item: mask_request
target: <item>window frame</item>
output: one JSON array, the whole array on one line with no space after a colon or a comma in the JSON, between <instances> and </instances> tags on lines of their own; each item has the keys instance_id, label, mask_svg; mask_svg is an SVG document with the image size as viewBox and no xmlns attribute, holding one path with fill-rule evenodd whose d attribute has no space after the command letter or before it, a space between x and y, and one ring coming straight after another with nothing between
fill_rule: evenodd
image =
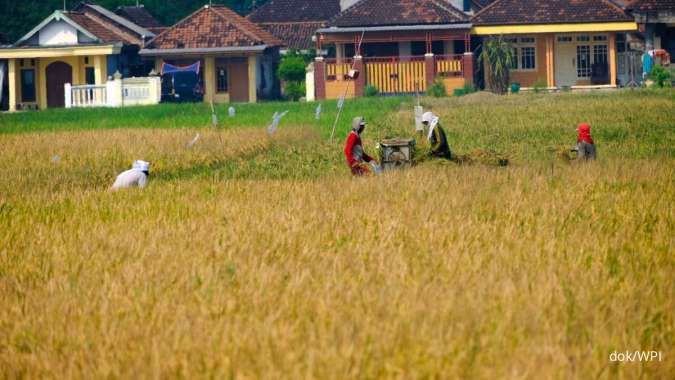
<instances>
[{"instance_id":1,"label":"window frame","mask_svg":"<svg viewBox=\"0 0 675 380\"><path fill-rule=\"evenodd\" d=\"M510 37L506 39L511 43L514 50L516 65L511 65L509 69L518 72L538 72L537 45L537 36L518 36L516 37ZM523 52L524 47L533 50L532 56L533 68L523 68L523 61L524 57Z\"/></svg>"},{"instance_id":2,"label":"window frame","mask_svg":"<svg viewBox=\"0 0 675 380\"><path fill-rule=\"evenodd\" d=\"M215 73L216 89L216 93L221 94L229 93L229 82L230 84L228 66L226 65L219 65L217 66L216 67ZM224 76L225 86L224 90L222 89L220 81L221 76L220 73L222 69L224 72Z\"/></svg>"},{"instance_id":3,"label":"window frame","mask_svg":"<svg viewBox=\"0 0 675 380\"><path fill-rule=\"evenodd\" d=\"M35 103L37 100L36 74L35 68L23 68L20 70L21 86L21 103ZM32 98L26 98L26 93L25 89L28 88L25 82L24 77L24 73L32 72L32 90L30 93L32 94Z\"/></svg>"}]
</instances>

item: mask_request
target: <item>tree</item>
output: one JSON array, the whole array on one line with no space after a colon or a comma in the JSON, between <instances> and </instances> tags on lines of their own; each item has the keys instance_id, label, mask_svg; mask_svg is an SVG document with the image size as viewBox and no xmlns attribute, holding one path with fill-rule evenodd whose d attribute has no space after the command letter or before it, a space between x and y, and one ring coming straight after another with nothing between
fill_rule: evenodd
<instances>
[{"instance_id":1,"label":"tree","mask_svg":"<svg viewBox=\"0 0 675 380\"><path fill-rule=\"evenodd\" d=\"M479 57L479 62L485 63L486 69L486 83L488 88L493 92L500 94L506 93L510 84L509 77L511 67L516 58L512 45L501 36L496 37L490 37L485 40L482 47L482 51Z\"/></svg>"}]
</instances>

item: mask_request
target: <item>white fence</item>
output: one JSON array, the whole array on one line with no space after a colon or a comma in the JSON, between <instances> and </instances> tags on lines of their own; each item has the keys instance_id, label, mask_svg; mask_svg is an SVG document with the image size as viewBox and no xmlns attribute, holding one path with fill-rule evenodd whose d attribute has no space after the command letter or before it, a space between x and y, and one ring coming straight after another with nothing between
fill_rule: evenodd
<instances>
[{"instance_id":1,"label":"white fence","mask_svg":"<svg viewBox=\"0 0 675 380\"><path fill-rule=\"evenodd\" d=\"M159 104L161 97L161 79L158 77L145 77L141 78L131 78L123 79L117 78L110 80L104 85L87 85L73 86L70 84L65 84L64 88L65 94L65 108L93 107L116 107Z\"/></svg>"}]
</instances>

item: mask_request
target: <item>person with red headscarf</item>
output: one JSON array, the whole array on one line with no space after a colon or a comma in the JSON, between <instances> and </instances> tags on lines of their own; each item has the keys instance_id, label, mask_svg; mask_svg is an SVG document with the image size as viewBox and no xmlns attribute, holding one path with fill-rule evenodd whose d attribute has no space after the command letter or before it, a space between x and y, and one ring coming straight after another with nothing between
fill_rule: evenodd
<instances>
[{"instance_id":1,"label":"person with red headscarf","mask_svg":"<svg viewBox=\"0 0 675 380\"><path fill-rule=\"evenodd\" d=\"M361 136L366 127L366 123L364 117L357 117L353 119L352 126L352 130L348 135L344 151L347 163L351 171L354 176L360 176L369 174L371 172L364 163L371 163L375 168L377 164L376 160L365 152L362 145Z\"/></svg>"},{"instance_id":2,"label":"person with red headscarf","mask_svg":"<svg viewBox=\"0 0 675 380\"><path fill-rule=\"evenodd\" d=\"M578 133L577 145L576 149L578 154L578 159L583 160L596 160L596 150L594 142L591 136L591 126L586 123L582 123L578 125L577 131Z\"/></svg>"}]
</instances>

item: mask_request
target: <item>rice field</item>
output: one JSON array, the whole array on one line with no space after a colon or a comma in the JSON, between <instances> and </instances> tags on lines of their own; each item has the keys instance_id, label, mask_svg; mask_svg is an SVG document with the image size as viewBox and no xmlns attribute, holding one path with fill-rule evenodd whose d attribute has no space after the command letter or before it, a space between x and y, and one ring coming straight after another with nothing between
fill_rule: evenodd
<instances>
[{"instance_id":1,"label":"rice field","mask_svg":"<svg viewBox=\"0 0 675 380\"><path fill-rule=\"evenodd\" d=\"M140 121L146 111L159 120L155 127L115 115L119 110L77 110L76 118L63 110L0 116L0 378L102 378L365 379L378 378L499 379L671 379L675 369L675 147L674 93L641 91L606 93L422 99L422 105L439 113L454 152L466 155L479 150L509 157L509 167L424 161L411 170L364 178L351 178L340 151L352 115L365 112L372 121L363 141L371 154L380 138L412 135L412 99L394 98L349 101L335 141L328 139L335 104L325 102L322 120L314 120L314 105L277 104L245 107L252 114L243 122L212 129L208 109L193 105L133 109ZM598 162L582 165L559 160L556 152L575 143L575 124L589 121L599 150ZM107 192L115 176L137 158L152 162L150 185L143 191ZM612 352L659 351L661 360L626 362L610 361ZM282 106L292 110L273 137L265 133L271 111ZM50 120L69 118L61 131ZM190 149L186 146L199 132L200 138Z\"/></svg>"}]
</instances>

